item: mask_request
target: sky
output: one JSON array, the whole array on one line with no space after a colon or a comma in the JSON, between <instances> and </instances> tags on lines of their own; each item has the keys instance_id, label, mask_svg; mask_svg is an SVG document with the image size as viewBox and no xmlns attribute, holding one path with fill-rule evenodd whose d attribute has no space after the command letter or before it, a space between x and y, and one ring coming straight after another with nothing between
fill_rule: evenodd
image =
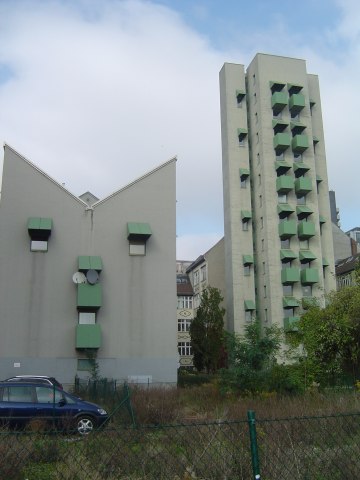
<instances>
[{"instance_id":1,"label":"sky","mask_svg":"<svg viewBox=\"0 0 360 480\"><path fill-rule=\"evenodd\" d=\"M272 2L265 0L60 0L0 0L0 138L76 195L89 191L101 199L176 156L177 160L177 260L193 260L213 246L223 235L223 219L219 85L218 74L225 61L248 65L257 52L306 59L308 73L319 74L328 170L329 188L335 191L343 231L360 225L356 195L360 174L360 159L357 147L360 130L357 114L360 110L360 2L356 0L279 0Z\"/></svg>"}]
</instances>

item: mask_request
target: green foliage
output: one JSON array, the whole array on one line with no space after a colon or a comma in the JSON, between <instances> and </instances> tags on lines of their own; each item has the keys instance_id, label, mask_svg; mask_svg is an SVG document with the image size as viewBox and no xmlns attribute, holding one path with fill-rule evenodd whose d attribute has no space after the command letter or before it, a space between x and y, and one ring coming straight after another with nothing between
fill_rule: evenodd
<instances>
[{"instance_id":1,"label":"green foliage","mask_svg":"<svg viewBox=\"0 0 360 480\"><path fill-rule=\"evenodd\" d=\"M335 379L344 374L352 374L354 379L360 372L360 283L354 286L344 288L337 292L332 292L327 299L327 306L323 309L315 305L310 307L304 314L299 323L299 333L292 337L304 347L304 364L310 376L323 385L334 383Z\"/></svg>"},{"instance_id":2,"label":"green foliage","mask_svg":"<svg viewBox=\"0 0 360 480\"><path fill-rule=\"evenodd\" d=\"M287 395L292 394L299 394L304 393L305 389L304 374L303 369L301 364L293 364L283 365L275 364L272 368L269 376L266 383L267 383L266 388L267 386L268 391L273 391L278 393Z\"/></svg>"},{"instance_id":3,"label":"green foliage","mask_svg":"<svg viewBox=\"0 0 360 480\"><path fill-rule=\"evenodd\" d=\"M267 389L266 385L273 366L276 362L275 357L280 348L282 331L278 327L274 326L267 328L262 332L259 322L254 322L246 327L244 336L233 334L228 334L227 341L228 363L228 368L221 371L221 385L224 390L233 390L254 393L258 391Z\"/></svg>"},{"instance_id":4,"label":"green foliage","mask_svg":"<svg viewBox=\"0 0 360 480\"><path fill-rule=\"evenodd\" d=\"M224 334L223 323L223 318L226 311L219 306L223 299L219 290L213 287L209 287L202 292L201 301L195 318L191 323L190 330L191 342L194 356L193 361L194 365L198 371L206 370L207 373L216 371L219 368L221 360L224 354L223 343Z\"/></svg>"}]
</instances>

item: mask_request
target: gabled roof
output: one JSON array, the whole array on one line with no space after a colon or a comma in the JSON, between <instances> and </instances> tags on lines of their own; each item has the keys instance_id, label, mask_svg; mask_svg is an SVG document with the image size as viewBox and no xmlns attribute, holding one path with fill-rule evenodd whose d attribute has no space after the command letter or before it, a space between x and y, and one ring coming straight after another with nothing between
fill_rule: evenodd
<instances>
[{"instance_id":1,"label":"gabled roof","mask_svg":"<svg viewBox=\"0 0 360 480\"><path fill-rule=\"evenodd\" d=\"M346 273L348 273L354 270L356 266L358 261L360 261L360 254L355 255L351 256L339 261L336 265L335 272L336 270L336 276L342 275Z\"/></svg>"}]
</instances>

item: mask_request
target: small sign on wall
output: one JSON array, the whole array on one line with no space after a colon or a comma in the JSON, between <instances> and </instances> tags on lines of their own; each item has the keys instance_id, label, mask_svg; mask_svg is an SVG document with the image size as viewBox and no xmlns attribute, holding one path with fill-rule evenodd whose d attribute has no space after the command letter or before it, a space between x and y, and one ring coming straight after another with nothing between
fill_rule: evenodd
<instances>
[{"instance_id":1,"label":"small sign on wall","mask_svg":"<svg viewBox=\"0 0 360 480\"><path fill-rule=\"evenodd\" d=\"M19 368L21 365L19 362L18 363L14 363L14 368Z\"/></svg>"}]
</instances>

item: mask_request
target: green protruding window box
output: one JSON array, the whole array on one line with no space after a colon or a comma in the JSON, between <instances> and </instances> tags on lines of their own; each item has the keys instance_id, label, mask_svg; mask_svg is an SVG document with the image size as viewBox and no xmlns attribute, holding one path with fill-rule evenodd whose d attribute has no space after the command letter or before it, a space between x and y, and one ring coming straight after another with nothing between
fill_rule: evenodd
<instances>
[{"instance_id":1,"label":"green protruding window box","mask_svg":"<svg viewBox=\"0 0 360 480\"><path fill-rule=\"evenodd\" d=\"M281 281L283 285L289 285L300 281L300 272L298 268L292 267L288 267L290 268L285 268L281 270Z\"/></svg>"},{"instance_id":2,"label":"green protruding window box","mask_svg":"<svg viewBox=\"0 0 360 480\"><path fill-rule=\"evenodd\" d=\"M282 91L286 84L286 83L278 81L271 81L269 82L270 88L272 93L279 92L281 92Z\"/></svg>"},{"instance_id":3,"label":"green protruding window box","mask_svg":"<svg viewBox=\"0 0 360 480\"><path fill-rule=\"evenodd\" d=\"M148 223L144 223L129 222L127 225L128 236L128 240L133 241L146 241L152 235L152 231L150 226Z\"/></svg>"},{"instance_id":4,"label":"green protruding window box","mask_svg":"<svg viewBox=\"0 0 360 480\"><path fill-rule=\"evenodd\" d=\"M78 284L77 289L77 305L78 309L85 308L92 308L97 309L102 306L102 291L101 284L97 284L93 285L85 283L87 284Z\"/></svg>"},{"instance_id":5,"label":"green protruding window box","mask_svg":"<svg viewBox=\"0 0 360 480\"><path fill-rule=\"evenodd\" d=\"M308 137L307 135L299 134L298 134L293 137L292 142L292 148L293 152L297 153L301 153L305 151L309 146Z\"/></svg>"},{"instance_id":6,"label":"green protruding window box","mask_svg":"<svg viewBox=\"0 0 360 480\"><path fill-rule=\"evenodd\" d=\"M78 267L79 271L84 272L88 271L89 270L96 270L97 272L101 272L102 270L102 261L100 256L79 256L78 259Z\"/></svg>"},{"instance_id":7,"label":"green protruding window box","mask_svg":"<svg viewBox=\"0 0 360 480\"><path fill-rule=\"evenodd\" d=\"M292 297L283 297L283 307L286 308L297 307L299 306L299 302L296 298Z\"/></svg>"},{"instance_id":8,"label":"green protruding window box","mask_svg":"<svg viewBox=\"0 0 360 480\"><path fill-rule=\"evenodd\" d=\"M277 153L281 153L283 152L290 147L291 143L291 137L289 133L278 133L274 136L273 140L273 144L274 148Z\"/></svg>"},{"instance_id":9,"label":"green protruding window box","mask_svg":"<svg viewBox=\"0 0 360 480\"><path fill-rule=\"evenodd\" d=\"M245 97L246 93L244 90L238 89L236 91L236 97L239 104L243 99Z\"/></svg>"},{"instance_id":10,"label":"green protruding window box","mask_svg":"<svg viewBox=\"0 0 360 480\"><path fill-rule=\"evenodd\" d=\"M296 316L292 317L290 317L284 318L284 328L285 332L296 332L299 330L299 326L298 326L300 319L300 317Z\"/></svg>"},{"instance_id":11,"label":"green protruding window box","mask_svg":"<svg viewBox=\"0 0 360 480\"><path fill-rule=\"evenodd\" d=\"M297 195L301 195L302 196L306 195L310 192L312 191L312 182L310 177L301 177L295 180L295 191Z\"/></svg>"},{"instance_id":12,"label":"green protruding window box","mask_svg":"<svg viewBox=\"0 0 360 480\"><path fill-rule=\"evenodd\" d=\"M293 165L294 173L297 178L304 175L304 174L310 170L310 166L303 162L295 162Z\"/></svg>"},{"instance_id":13,"label":"green protruding window box","mask_svg":"<svg viewBox=\"0 0 360 480\"><path fill-rule=\"evenodd\" d=\"M282 261L285 260L293 260L297 258L297 255L290 249L281 249L280 252L280 258Z\"/></svg>"},{"instance_id":14,"label":"green protruding window box","mask_svg":"<svg viewBox=\"0 0 360 480\"><path fill-rule=\"evenodd\" d=\"M245 222L249 221L252 217L252 215L250 211L246 210L241 210L241 218L243 222Z\"/></svg>"},{"instance_id":15,"label":"green protruding window box","mask_svg":"<svg viewBox=\"0 0 360 480\"><path fill-rule=\"evenodd\" d=\"M291 205L287 204L279 204L277 207L279 218L283 219L286 218L293 213L294 213L295 210Z\"/></svg>"},{"instance_id":16,"label":"green protruding window box","mask_svg":"<svg viewBox=\"0 0 360 480\"><path fill-rule=\"evenodd\" d=\"M324 256L322 259L322 263L323 267L328 267L330 265L328 261Z\"/></svg>"},{"instance_id":17,"label":"green protruding window box","mask_svg":"<svg viewBox=\"0 0 360 480\"><path fill-rule=\"evenodd\" d=\"M313 136L313 144L317 144L319 142L319 138L315 136Z\"/></svg>"},{"instance_id":18,"label":"green protruding window box","mask_svg":"<svg viewBox=\"0 0 360 480\"><path fill-rule=\"evenodd\" d=\"M310 98L309 103L310 103L310 107L312 107L316 105L316 101Z\"/></svg>"},{"instance_id":19,"label":"green protruding window box","mask_svg":"<svg viewBox=\"0 0 360 480\"><path fill-rule=\"evenodd\" d=\"M244 303L244 309L247 311L251 311L256 309L255 306L255 304L253 300L245 300Z\"/></svg>"},{"instance_id":20,"label":"green protruding window box","mask_svg":"<svg viewBox=\"0 0 360 480\"><path fill-rule=\"evenodd\" d=\"M291 168L291 165L285 161L275 161L275 169L278 175L282 175L287 173Z\"/></svg>"},{"instance_id":21,"label":"green protruding window box","mask_svg":"<svg viewBox=\"0 0 360 480\"><path fill-rule=\"evenodd\" d=\"M88 325L76 325L76 349L97 349L101 347L101 330L100 325L96 324Z\"/></svg>"},{"instance_id":22,"label":"green protruding window box","mask_svg":"<svg viewBox=\"0 0 360 480\"><path fill-rule=\"evenodd\" d=\"M301 263L307 263L312 261L317 259L315 258L317 258L315 254L309 250L300 250L299 255L299 259Z\"/></svg>"},{"instance_id":23,"label":"green protruding window box","mask_svg":"<svg viewBox=\"0 0 360 480\"><path fill-rule=\"evenodd\" d=\"M237 131L238 138L240 142L244 141L244 140L248 134L248 133L247 129L242 128L238 128Z\"/></svg>"},{"instance_id":24,"label":"green protruding window box","mask_svg":"<svg viewBox=\"0 0 360 480\"><path fill-rule=\"evenodd\" d=\"M251 255L243 255L243 265L246 266L252 265L254 262L253 256Z\"/></svg>"},{"instance_id":25,"label":"green protruding window box","mask_svg":"<svg viewBox=\"0 0 360 480\"><path fill-rule=\"evenodd\" d=\"M302 220L313 214L313 210L307 206L305 205L301 206L297 206L296 209L296 213L299 220Z\"/></svg>"},{"instance_id":26,"label":"green protruding window box","mask_svg":"<svg viewBox=\"0 0 360 480\"><path fill-rule=\"evenodd\" d=\"M296 224L295 220L286 220L278 224L278 230L280 238L283 240L290 238L292 236L296 235L297 231L296 230Z\"/></svg>"},{"instance_id":27,"label":"green protruding window box","mask_svg":"<svg viewBox=\"0 0 360 480\"><path fill-rule=\"evenodd\" d=\"M29 217L27 226L29 235L32 240L43 241L47 241L51 235L52 227L52 218L36 217Z\"/></svg>"},{"instance_id":28,"label":"green protruding window box","mask_svg":"<svg viewBox=\"0 0 360 480\"><path fill-rule=\"evenodd\" d=\"M289 123L285 121L276 119L273 119L272 124L274 132L274 134L280 133L284 131L289 125Z\"/></svg>"},{"instance_id":29,"label":"green protruding window box","mask_svg":"<svg viewBox=\"0 0 360 480\"><path fill-rule=\"evenodd\" d=\"M319 218L319 222L321 225L325 223L326 223L326 218L324 216L320 215Z\"/></svg>"},{"instance_id":30,"label":"green protruding window box","mask_svg":"<svg viewBox=\"0 0 360 480\"><path fill-rule=\"evenodd\" d=\"M314 236L315 236L315 225L313 222L309 222L301 221L298 225L298 235L299 239L303 240L308 239Z\"/></svg>"},{"instance_id":31,"label":"green protruding window box","mask_svg":"<svg viewBox=\"0 0 360 480\"><path fill-rule=\"evenodd\" d=\"M294 189L294 180L291 176L283 175L276 179L276 188L277 192L282 194L287 193Z\"/></svg>"},{"instance_id":32,"label":"green protruding window box","mask_svg":"<svg viewBox=\"0 0 360 480\"><path fill-rule=\"evenodd\" d=\"M241 180L245 180L248 176L249 178L250 173L249 169L245 168L240 168L239 171L240 178Z\"/></svg>"},{"instance_id":33,"label":"green protruding window box","mask_svg":"<svg viewBox=\"0 0 360 480\"><path fill-rule=\"evenodd\" d=\"M316 181L317 183L321 183L323 180L321 176L320 175L316 175Z\"/></svg>"},{"instance_id":34,"label":"green protruding window box","mask_svg":"<svg viewBox=\"0 0 360 480\"><path fill-rule=\"evenodd\" d=\"M304 285L311 285L319 282L319 277L318 270L315 268L307 268L302 270L301 271L301 283Z\"/></svg>"},{"instance_id":35,"label":"green protruding window box","mask_svg":"<svg viewBox=\"0 0 360 480\"><path fill-rule=\"evenodd\" d=\"M298 94L294 94L290 96L289 101L289 108L290 112L294 115L297 115L305 106L305 96L299 93Z\"/></svg>"},{"instance_id":36,"label":"green protruding window box","mask_svg":"<svg viewBox=\"0 0 360 480\"><path fill-rule=\"evenodd\" d=\"M279 113L287 106L288 102L288 95L284 92L274 92L271 98L271 106L274 114L278 114Z\"/></svg>"},{"instance_id":37,"label":"green protruding window box","mask_svg":"<svg viewBox=\"0 0 360 480\"><path fill-rule=\"evenodd\" d=\"M295 135L301 134L306 128L306 125L300 122L292 121L290 123L290 128L294 136Z\"/></svg>"}]
</instances>

